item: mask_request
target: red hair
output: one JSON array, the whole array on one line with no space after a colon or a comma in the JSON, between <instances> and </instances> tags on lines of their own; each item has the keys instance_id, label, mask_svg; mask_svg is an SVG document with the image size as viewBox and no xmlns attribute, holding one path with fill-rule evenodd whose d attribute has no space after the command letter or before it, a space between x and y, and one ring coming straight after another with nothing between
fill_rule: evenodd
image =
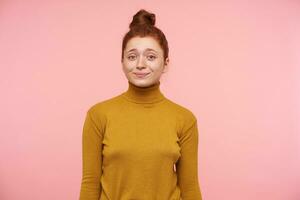
<instances>
[{"instance_id":1,"label":"red hair","mask_svg":"<svg viewBox=\"0 0 300 200\"><path fill-rule=\"evenodd\" d=\"M142 37L150 36L157 40L157 41L163 50L164 55L164 59L165 61L168 56L169 52L168 43L166 38L164 34L160 29L155 26L155 22L156 18L155 19L155 14L149 12L143 9L141 9L134 15L132 21L129 26L130 30L124 35L122 45L122 54L121 61L123 61L125 47L126 47L128 41L132 38L137 36Z\"/></svg>"}]
</instances>

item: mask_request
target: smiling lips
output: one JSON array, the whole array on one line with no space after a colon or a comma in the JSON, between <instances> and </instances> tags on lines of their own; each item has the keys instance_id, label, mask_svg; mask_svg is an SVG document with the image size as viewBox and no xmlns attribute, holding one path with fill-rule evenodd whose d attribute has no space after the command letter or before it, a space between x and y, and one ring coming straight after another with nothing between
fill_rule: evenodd
<instances>
[{"instance_id":1,"label":"smiling lips","mask_svg":"<svg viewBox=\"0 0 300 200\"><path fill-rule=\"evenodd\" d=\"M141 73L135 72L137 73L134 73L136 77L140 78L144 78L145 77L149 74L150 74L150 72L148 73Z\"/></svg>"}]
</instances>

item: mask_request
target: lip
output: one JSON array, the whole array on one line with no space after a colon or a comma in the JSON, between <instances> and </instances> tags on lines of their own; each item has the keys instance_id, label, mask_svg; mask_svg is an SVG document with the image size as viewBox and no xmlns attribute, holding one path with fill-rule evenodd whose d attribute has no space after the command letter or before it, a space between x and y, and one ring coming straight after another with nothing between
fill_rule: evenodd
<instances>
[{"instance_id":1,"label":"lip","mask_svg":"<svg viewBox=\"0 0 300 200\"><path fill-rule=\"evenodd\" d=\"M149 74L151 73L149 72L147 73L134 73L136 77L140 78L144 78L145 77Z\"/></svg>"},{"instance_id":2,"label":"lip","mask_svg":"<svg viewBox=\"0 0 300 200\"><path fill-rule=\"evenodd\" d=\"M151 72L146 73L136 72L134 72L134 74L141 75L145 75L150 73Z\"/></svg>"}]
</instances>

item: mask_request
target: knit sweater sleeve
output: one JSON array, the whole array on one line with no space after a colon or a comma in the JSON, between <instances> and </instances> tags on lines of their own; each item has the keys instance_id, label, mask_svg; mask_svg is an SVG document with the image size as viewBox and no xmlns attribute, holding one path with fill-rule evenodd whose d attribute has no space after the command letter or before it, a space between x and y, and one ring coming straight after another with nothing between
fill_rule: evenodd
<instances>
[{"instance_id":1,"label":"knit sweater sleeve","mask_svg":"<svg viewBox=\"0 0 300 200\"><path fill-rule=\"evenodd\" d=\"M195 118L191 125L184 129L179 139L181 147L181 155L179 159L176 164L176 170L178 178L178 184L180 188L182 200L202 200L200 188L198 180L198 134L197 121Z\"/></svg>"},{"instance_id":2,"label":"knit sweater sleeve","mask_svg":"<svg viewBox=\"0 0 300 200\"><path fill-rule=\"evenodd\" d=\"M93 113L89 110L86 115L86 116L83 128L82 137L82 176L80 194L80 200L98 200L100 196L101 189L100 180L102 173L102 142L103 136L101 127Z\"/></svg>"}]
</instances>

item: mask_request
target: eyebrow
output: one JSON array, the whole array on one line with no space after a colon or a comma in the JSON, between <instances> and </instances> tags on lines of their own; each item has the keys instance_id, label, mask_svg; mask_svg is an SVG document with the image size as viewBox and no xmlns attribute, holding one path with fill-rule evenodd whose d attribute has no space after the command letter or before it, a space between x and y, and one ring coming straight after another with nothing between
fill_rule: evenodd
<instances>
[{"instance_id":1,"label":"eyebrow","mask_svg":"<svg viewBox=\"0 0 300 200\"><path fill-rule=\"evenodd\" d=\"M148 48L146 48L146 51L153 51L157 53L154 49ZM138 50L135 48L133 49L132 49L126 52L128 53L134 51Z\"/></svg>"}]
</instances>

